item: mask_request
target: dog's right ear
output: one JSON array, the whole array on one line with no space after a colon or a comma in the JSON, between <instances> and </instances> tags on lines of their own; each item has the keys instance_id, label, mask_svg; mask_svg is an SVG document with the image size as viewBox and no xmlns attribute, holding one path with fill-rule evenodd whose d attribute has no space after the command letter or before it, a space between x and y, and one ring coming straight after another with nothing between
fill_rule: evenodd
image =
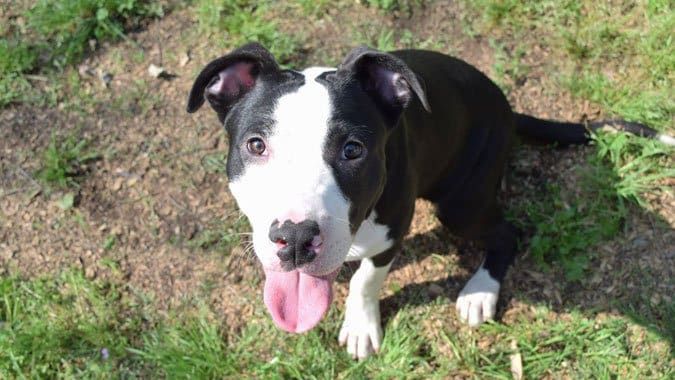
<instances>
[{"instance_id":1,"label":"dog's right ear","mask_svg":"<svg viewBox=\"0 0 675 380\"><path fill-rule=\"evenodd\" d=\"M338 68L336 75L353 76L360 82L362 87L373 99L380 108L384 110L394 121L416 96L426 112L431 112L422 80L408 66L404 61L394 55L362 46L354 49L348 54Z\"/></svg>"},{"instance_id":2,"label":"dog's right ear","mask_svg":"<svg viewBox=\"0 0 675 380\"><path fill-rule=\"evenodd\" d=\"M239 100L255 86L256 82L261 75L278 72L279 67L271 53L258 43L249 43L233 51L229 54L216 59L205 66L196 79L190 92L188 100L187 112L192 113L198 110L203 104L206 99L218 115L221 122L225 119L226 115Z\"/></svg>"}]
</instances>

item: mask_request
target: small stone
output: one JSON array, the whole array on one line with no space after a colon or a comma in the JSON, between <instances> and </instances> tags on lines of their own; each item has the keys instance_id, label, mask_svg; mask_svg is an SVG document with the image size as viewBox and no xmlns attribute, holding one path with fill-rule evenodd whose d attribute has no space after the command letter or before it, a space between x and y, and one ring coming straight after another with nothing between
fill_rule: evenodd
<instances>
[{"instance_id":1,"label":"small stone","mask_svg":"<svg viewBox=\"0 0 675 380\"><path fill-rule=\"evenodd\" d=\"M162 67L152 64L149 65L148 70L149 75L153 77L154 78L158 78L162 76L167 74L166 70Z\"/></svg>"},{"instance_id":2,"label":"small stone","mask_svg":"<svg viewBox=\"0 0 675 380\"><path fill-rule=\"evenodd\" d=\"M91 279L95 278L96 274L96 272L94 268L90 266L85 269L85 276L87 279Z\"/></svg>"},{"instance_id":3,"label":"small stone","mask_svg":"<svg viewBox=\"0 0 675 380\"><path fill-rule=\"evenodd\" d=\"M117 178L114 182L112 186L112 190L115 191L119 191L122 187L124 180L124 178Z\"/></svg>"},{"instance_id":4,"label":"small stone","mask_svg":"<svg viewBox=\"0 0 675 380\"><path fill-rule=\"evenodd\" d=\"M93 73L89 65L85 64L82 64L78 66L78 72L80 76L80 77L84 77L93 75Z\"/></svg>"},{"instance_id":5,"label":"small stone","mask_svg":"<svg viewBox=\"0 0 675 380\"><path fill-rule=\"evenodd\" d=\"M112 228L111 233L113 235L118 236L122 235L122 231L123 233L121 226L117 225Z\"/></svg>"},{"instance_id":6,"label":"small stone","mask_svg":"<svg viewBox=\"0 0 675 380\"><path fill-rule=\"evenodd\" d=\"M138 178L136 176L129 178L127 181L127 186L132 187L138 182Z\"/></svg>"},{"instance_id":7,"label":"small stone","mask_svg":"<svg viewBox=\"0 0 675 380\"><path fill-rule=\"evenodd\" d=\"M188 52L183 52L180 59L179 63L181 67L184 67L190 60L191 59Z\"/></svg>"}]
</instances>

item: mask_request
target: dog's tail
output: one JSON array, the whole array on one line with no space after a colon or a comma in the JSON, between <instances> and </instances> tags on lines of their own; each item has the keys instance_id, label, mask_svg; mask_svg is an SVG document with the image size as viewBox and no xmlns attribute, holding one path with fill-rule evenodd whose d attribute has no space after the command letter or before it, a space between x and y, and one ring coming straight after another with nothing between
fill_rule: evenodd
<instances>
[{"instance_id":1,"label":"dog's tail","mask_svg":"<svg viewBox=\"0 0 675 380\"><path fill-rule=\"evenodd\" d=\"M515 113L516 132L527 142L538 144L556 144L562 147L577 144L585 144L591 141L591 133L599 130L620 131L627 132L636 135L655 139L669 146L675 146L675 138L666 134L662 134L655 130L642 124L618 120L613 120L593 122L584 124L578 123L564 122L540 119L527 115Z\"/></svg>"}]
</instances>

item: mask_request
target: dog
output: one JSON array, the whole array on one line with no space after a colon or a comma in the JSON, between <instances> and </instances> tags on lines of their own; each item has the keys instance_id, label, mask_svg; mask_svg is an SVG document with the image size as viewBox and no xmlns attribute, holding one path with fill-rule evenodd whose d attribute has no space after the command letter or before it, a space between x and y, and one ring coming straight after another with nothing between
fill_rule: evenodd
<instances>
[{"instance_id":1,"label":"dog","mask_svg":"<svg viewBox=\"0 0 675 380\"><path fill-rule=\"evenodd\" d=\"M339 341L353 357L362 359L379 350L382 340L378 295L412 219L416 198L431 200L443 225L459 237L480 241L486 249L483 262L458 295L456 306L460 319L475 327L494 317L501 283L517 252L519 231L505 219L496 197L517 135L529 141L562 146L588 143L590 132L608 123L604 122L584 124L549 121L513 112L503 92L481 72L462 60L427 50L403 50L386 53L361 46L351 51L337 68L311 67L301 71L281 69L270 52L257 43L249 43L207 64L196 78L188 98L187 112L196 112L207 100L226 130L229 141L227 172L231 193L253 228L252 243L265 273L264 302L277 327L298 334L310 330L323 318L332 303L332 284L345 261L361 260L350 281L344 321L339 334ZM611 126L673 144L672 139L640 124L614 121Z\"/></svg>"}]
</instances>

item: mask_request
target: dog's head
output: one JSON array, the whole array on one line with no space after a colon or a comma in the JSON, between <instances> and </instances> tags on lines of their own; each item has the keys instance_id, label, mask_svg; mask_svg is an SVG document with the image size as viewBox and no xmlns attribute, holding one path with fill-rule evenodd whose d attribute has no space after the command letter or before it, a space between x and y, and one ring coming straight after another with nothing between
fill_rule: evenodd
<instances>
[{"instance_id":1,"label":"dog's head","mask_svg":"<svg viewBox=\"0 0 675 380\"><path fill-rule=\"evenodd\" d=\"M188 100L187 112L195 112L207 100L218 116L229 136L227 171L230 189L243 213L247 216L253 229L254 248L266 274L264 300L276 324L285 330L293 332L307 331L319 322L332 301L332 283L345 259L358 228L371 211L385 186L386 178L385 145L402 112L416 98L428 110L428 105L422 87L415 75L400 59L388 54L364 48L353 49L338 68L310 68L300 72L281 69L271 54L258 44L248 44L207 64L195 81Z\"/></svg>"}]
</instances>

